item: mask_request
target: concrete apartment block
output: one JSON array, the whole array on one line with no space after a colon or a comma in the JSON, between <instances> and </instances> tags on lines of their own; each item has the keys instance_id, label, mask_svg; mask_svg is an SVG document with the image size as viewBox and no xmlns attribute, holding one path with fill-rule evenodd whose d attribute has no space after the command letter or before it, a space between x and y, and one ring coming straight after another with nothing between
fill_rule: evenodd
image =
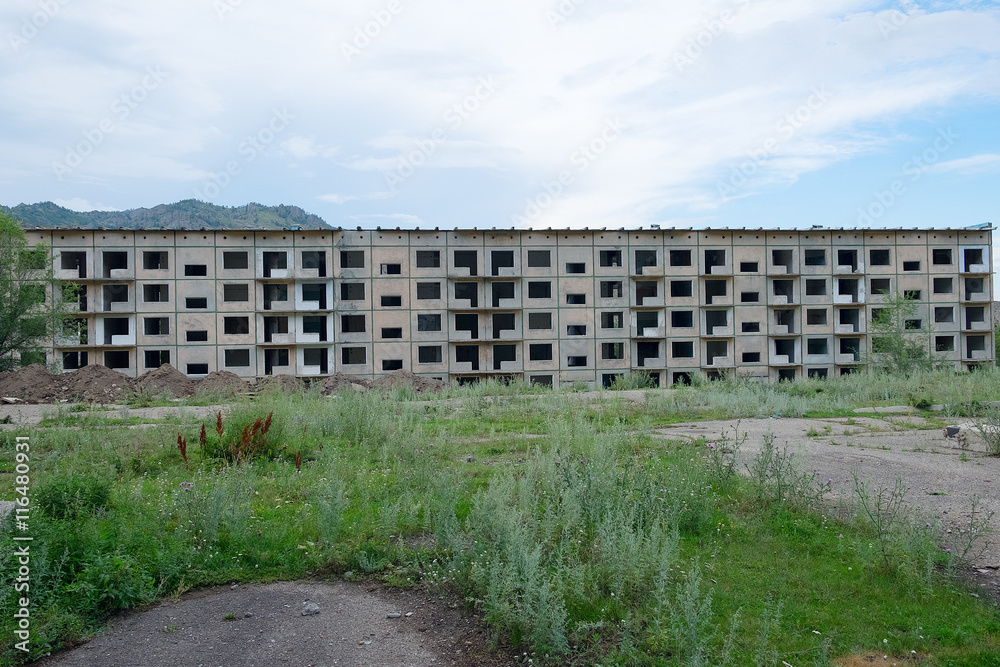
<instances>
[{"instance_id":1,"label":"concrete apartment block","mask_svg":"<svg viewBox=\"0 0 1000 667\"><path fill-rule=\"evenodd\" d=\"M400 369L461 383L483 378L523 378L536 384L608 384L625 372L647 373L662 386L737 372L770 381L846 374L855 370L871 349L870 323L891 293L905 292L916 302L913 329L930 328L927 349L962 370L993 362L991 228L903 230L818 229L800 230L287 230L281 231L31 230L28 239L50 245L56 278L81 286L77 317L51 350L52 360L67 370L100 363L134 376L168 362L194 378L221 369L249 378L284 373L310 378L340 372L372 378Z\"/></svg>"}]
</instances>

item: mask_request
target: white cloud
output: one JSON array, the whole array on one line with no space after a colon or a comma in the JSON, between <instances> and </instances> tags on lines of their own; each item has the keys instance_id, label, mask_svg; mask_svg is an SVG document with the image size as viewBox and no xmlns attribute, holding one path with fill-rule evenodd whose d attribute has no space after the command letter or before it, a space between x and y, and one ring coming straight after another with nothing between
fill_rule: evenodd
<instances>
[{"instance_id":1,"label":"white cloud","mask_svg":"<svg viewBox=\"0 0 1000 667\"><path fill-rule=\"evenodd\" d=\"M363 200L386 199L396 196L397 193L386 191L384 192L374 192L362 195L351 195L338 193L323 195L316 197L321 201L336 204L342 204L351 201Z\"/></svg>"},{"instance_id":2,"label":"white cloud","mask_svg":"<svg viewBox=\"0 0 1000 667\"><path fill-rule=\"evenodd\" d=\"M955 172L965 174L981 172L990 172L1000 170L1000 154L981 154L939 163L932 165L927 169L928 172L937 173Z\"/></svg>"},{"instance_id":3,"label":"white cloud","mask_svg":"<svg viewBox=\"0 0 1000 667\"><path fill-rule=\"evenodd\" d=\"M280 146L284 152L298 159L307 159L316 157L331 158L337 154L338 148L325 147L316 143L314 136L308 137L295 136L281 143Z\"/></svg>"},{"instance_id":4,"label":"white cloud","mask_svg":"<svg viewBox=\"0 0 1000 667\"><path fill-rule=\"evenodd\" d=\"M102 211L115 211L122 210L117 208L98 203L94 205L85 199L78 197L70 199L55 198L52 202L64 208L79 212Z\"/></svg>"}]
</instances>

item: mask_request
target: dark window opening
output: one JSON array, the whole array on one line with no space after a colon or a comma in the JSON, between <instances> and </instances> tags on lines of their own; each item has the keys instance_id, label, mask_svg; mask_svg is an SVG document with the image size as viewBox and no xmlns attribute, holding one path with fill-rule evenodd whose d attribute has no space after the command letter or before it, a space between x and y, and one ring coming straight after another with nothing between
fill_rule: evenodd
<instances>
[{"instance_id":1,"label":"dark window opening","mask_svg":"<svg viewBox=\"0 0 1000 667\"><path fill-rule=\"evenodd\" d=\"M694 343L691 341L673 341L671 344L671 356L674 358L694 358Z\"/></svg>"},{"instance_id":2,"label":"dark window opening","mask_svg":"<svg viewBox=\"0 0 1000 667\"><path fill-rule=\"evenodd\" d=\"M838 279L838 296L850 296L852 302L857 302L859 298L859 279Z\"/></svg>"},{"instance_id":3,"label":"dark window opening","mask_svg":"<svg viewBox=\"0 0 1000 667\"><path fill-rule=\"evenodd\" d=\"M705 283L706 305L711 305L716 297L725 297L727 294L727 285L725 280L706 280Z\"/></svg>"},{"instance_id":4,"label":"dark window opening","mask_svg":"<svg viewBox=\"0 0 1000 667\"><path fill-rule=\"evenodd\" d=\"M326 348L307 348L303 350L303 366L319 367L320 374L326 374L328 371L328 356Z\"/></svg>"},{"instance_id":5,"label":"dark window opening","mask_svg":"<svg viewBox=\"0 0 1000 667\"><path fill-rule=\"evenodd\" d=\"M657 267L657 253L653 250L635 250L635 273L641 275L646 267Z\"/></svg>"},{"instance_id":6,"label":"dark window opening","mask_svg":"<svg viewBox=\"0 0 1000 667\"><path fill-rule=\"evenodd\" d=\"M264 351L264 371L265 375L272 375L274 367L287 367L289 364L289 351L286 347L281 349L269 349Z\"/></svg>"},{"instance_id":7,"label":"dark window opening","mask_svg":"<svg viewBox=\"0 0 1000 667\"><path fill-rule=\"evenodd\" d=\"M551 266L550 251L546 250L528 250L527 255L528 267L533 268L546 268Z\"/></svg>"},{"instance_id":8,"label":"dark window opening","mask_svg":"<svg viewBox=\"0 0 1000 667\"><path fill-rule=\"evenodd\" d=\"M441 298L441 284L437 282L431 283L417 283L416 289L417 300L433 300Z\"/></svg>"},{"instance_id":9,"label":"dark window opening","mask_svg":"<svg viewBox=\"0 0 1000 667\"><path fill-rule=\"evenodd\" d=\"M86 252L72 252L62 251L60 259L60 268L64 270L77 270L79 278L87 278L86 259Z\"/></svg>"},{"instance_id":10,"label":"dark window opening","mask_svg":"<svg viewBox=\"0 0 1000 667\"><path fill-rule=\"evenodd\" d=\"M974 266L983 264L983 249L964 249L964 268L965 272L971 272Z\"/></svg>"},{"instance_id":11,"label":"dark window opening","mask_svg":"<svg viewBox=\"0 0 1000 667\"><path fill-rule=\"evenodd\" d=\"M828 339L824 338L812 338L807 340L807 354L812 355L824 355L828 354Z\"/></svg>"},{"instance_id":12,"label":"dark window opening","mask_svg":"<svg viewBox=\"0 0 1000 667\"><path fill-rule=\"evenodd\" d=\"M890 266L890 251L887 249L870 249L869 260L870 266Z\"/></svg>"},{"instance_id":13,"label":"dark window opening","mask_svg":"<svg viewBox=\"0 0 1000 667\"><path fill-rule=\"evenodd\" d=\"M715 250L705 250L705 262L706 268L705 273L710 274L714 271L711 270L716 267L724 267L726 263L726 250L717 249Z\"/></svg>"},{"instance_id":14,"label":"dark window opening","mask_svg":"<svg viewBox=\"0 0 1000 667\"><path fill-rule=\"evenodd\" d=\"M553 383L553 375L531 375L529 381L531 386L552 387Z\"/></svg>"},{"instance_id":15,"label":"dark window opening","mask_svg":"<svg viewBox=\"0 0 1000 667\"><path fill-rule=\"evenodd\" d=\"M607 311L601 313L601 327L604 329L622 329L624 323L623 312L619 311Z\"/></svg>"},{"instance_id":16,"label":"dark window opening","mask_svg":"<svg viewBox=\"0 0 1000 667\"><path fill-rule=\"evenodd\" d=\"M786 273L790 273L794 272L793 265L793 252L789 249L774 249L772 252L772 263L777 267L785 267Z\"/></svg>"},{"instance_id":17,"label":"dark window opening","mask_svg":"<svg viewBox=\"0 0 1000 667\"><path fill-rule=\"evenodd\" d=\"M693 294L693 282L690 280L674 280L670 282L670 296L673 298L680 298L691 297Z\"/></svg>"},{"instance_id":18,"label":"dark window opening","mask_svg":"<svg viewBox=\"0 0 1000 667\"><path fill-rule=\"evenodd\" d=\"M903 261L903 271L920 271L921 261Z\"/></svg>"},{"instance_id":19,"label":"dark window opening","mask_svg":"<svg viewBox=\"0 0 1000 667\"><path fill-rule=\"evenodd\" d=\"M774 312L775 320L775 324L780 327L787 327L785 332L790 334L795 332L795 310L777 309Z\"/></svg>"},{"instance_id":20,"label":"dark window opening","mask_svg":"<svg viewBox=\"0 0 1000 667\"><path fill-rule=\"evenodd\" d=\"M779 382L794 382L796 378L796 369L792 368L785 369L779 369L777 374Z\"/></svg>"},{"instance_id":21,"label":"dark window opening","mask_svg":"<svg viewBox=\"0 0 1000 667\"><path fill-rule=\"evenodd\" d=\"M274 302L288 302L288 284L265 284L263 287L264 310L271 310Z\"/></svg>"},{"instance_id":22,"label":"dark window opening","mask_svg":"<svg viewBox=\"0 0 1000 667\"><path fill-rule=\"evenodd\" d=\"M223 269L228 270L248 269L249 265L248 253L244 251L225 251L223 254Z\"/></svg>"},{"instance_id":23,"label":"dark window opening","mask_svg":"<svg viewBox=\"0 0 1000 667\"><path fill-rule=\"evenodd\" d=\"M207 342L209 338L207 330L190 330L186 332L186 342Z\"/></svg>"},{"instance_id":24,"label":"dark window opening","mask_svg":"<svg viewBox=\"0 0 1000 667\"><path fill-rule=\"evenodd\" d=\"M636 326L637 336L645 336L647 329L654 329L653 335L657 334L656 330L659 326L659 316L658 312L641 311L636 313Z\"/></svg>"},{"instance_id":25,"label":"dark window opening","mask_svg":"<svg viewBox=\"0 0 1000 667\"><path fill-rule=\"evenodd\" d=\"M124 303L128 301L128 286L124 284L117 284L113 285L104 285L102 291L105 311L112 311L112 303Z\"/></svg>"},{"instance_id":26,"label":"dark window opening","mask_svg":"<svg viewBox=\"0 0 1000 667\"><path fill-rule=\"evenodd\" d=\"M418 346L418 363L424 364L431 363L441 363L443 358L441 346Z\"/></svg>"},{"instance_id":27,"label":"dark window opening","mask_svg":"<svg viewBox=\"0 0 1000 667\"><path fill-rule=\"evenodd\" d=\"M400 339L403 337L402 332L402 328L396 327L383 327L381 330L381 337L384 339Z\"/></svg>"},{"instance_id":28,"label":"dark window opening","mask_svg":"<svg viewBox=\"0 0 1000 667\"><path fill-rule=\"evenodd\" d=\"M224 363L226 367L250 367L250 349L226 349L224 352Z\"/></svg>"},{"instance_id":29,"label":"dark window opening","mask_svg":"<svg viewBox=\"0 0 1000 667\"><path fill-rule=\"evenodd\" d=\"M417 314L417 330L420 332L439 332L442 328L442 314Z\"/></svg>"},{"instance_id":30,"label":"dark window opening","mask_svg":"<svg viewBox=\"0 0 1000 667\"><path fill-rule=\"evenodd\" d=\"M416 253L416 264L417 268L440 268L440 251L424 250L418 250Z\"/></svg>"},{"instance_id":31,"label":"dark window opening","mask_svg":"<svg viewBox=\"0 0 1000 667\"><path fill-rule=\"evenodd\" d=\"M920 330L922 327L922 319L906 319L904 322L904 329L909 330Z\"/></svg>"},{"instance_id":32,"label":"dark window opening","mask_svg":"<svg viewBox=\"0 0 1000 667\"><path fill-rule=\"evenodd\" d=\"M383 371L392 371L401 370L403 367L403 361L400 359L384 359L381 363L381 367Z\"/></svg>"},{"instance_id":33,"label":"dark window opening","mask_svg":"<svg viewBox=\"0 0 1000 667\"><path fill-rule=\"evenodd\" d=\"M104 366L111 369L129 368L130 364L130 355L128 351L108 351L104 353Z\"/></svg>"},{"instance_id":34,"label":"dark window opening","mask_svg":"<svg viewBox=\"0 0 1000 667\"><path fill-rule=\"evenodd\" d=\"M854 361L858 361L860 357L861 341L859 338L841 338L839 342L839 350L841 355L852 355Z\"/></svg>"},{"instance_id":35,"label":"dark window opening","mask_svg":"<svg viewBox=\"0 0 1000 667\"><path fill-rule=\"evenodd\" d=\"M567 367L583 367L587 366L587 356L569 356L567 359Z\"/></svg>"},{"instance_id":36,"label":"dark window opening","mask_svg":"<svg viewBox=\"0 0 1000 667\"><path fill-rule=\"evenodd\" d=\"M365 268L365 260L364 251L340 251L340 263L342 269L361 269Z\"/></svg>"},{"instance_id":37,"label":"dark window opening","mask_svg":"<svg viewBox=\"0 0 1000 667\"><path fill-rule=\"evenodd\" d=\"M951 265L953 262L953 255L951 249L932 249L932 264L937 265Z\"/></svg>"},{"instance_id":38,"label":"dark window opening","mask_svg":"<svg viewBox=\"0 0 1000 667\"><path fill-rule=\"evenodd\" d=\"M753 273L758 272L759 268L759 262L740 262L740 272L744 272Z\"/></svg>"},{"instance_id":39,"label":"dark window opening","mask_svg":"<svg viewBox=\"0 0 1000 667\"><path fill-rule=\"evenodd\" d=\"M249 321L249 317L223 317L224 335L246 335L250 333Z\"/></svg>"},{"instance_id":40,"label":"dark window opening","mask_svg":"<svg viewBox=\"0 0 1000 667\"><path fill-rule=\"evenodd\" d=\"M207 298L201 297L187 297L185 300L185 305L187 309L208 309L208 302Z\"/></svg>"},{"instance_id":41,"label":"dark window opening","mask_svg":"<svg viewBox=\"0 0 1000 667\"><path fill-rule=\"evenodd\" d=\"M551 283L547 281L543 282L528 282L528 297L535 299L546 299L551 298Z\"/></svg>"},{"instance_id":42,"label":"dark window opening","mask_svg":"<svg viewBox=\"0 0 1000 667\"><path fill-rule=\"evenodd\" d=\"M692 383L692 377L690 372L674 372L672 375L672 385L683 385L690 386Z\"/></svg>"},{"instance_id":43,"label":"dark window opening","mask_svg":"<svg viewBox=\"0 0 1000 667\"><path fill-rule=\"evenodd\" d=\"M205 363L190 363L186 365L186 375L207 375L209 372L209 364Z\"/></svg>"},{"instance_id":44,"label":"dark window opening","mask_svg":"<svg viewBox=\"0 0 1000 667\"><path fill-rule=\"evenodd\" d=\"M109 345L113 344L113 336L127 336L129 333L129 322L128 318L104 318L104 344Z\"/></svg>"},{"instance_id":45,"label":"dark window opening","mask_svg":"<svg viewBox=\"0 0 1000 667\"><path fill-rule=\"evenodd\" d=\"M566 274L581 274L586 273L586 263L566 263Z\"/></svg>"},{"instance_id":46,"label":"dark window opening","mask_svg":"<svg viewBox=\"0 0 1000 667\"><path fill-rule=\"evenodd\" d=\"M128 253L119 251L107 251L103 253L104 273L104 278L112 278L111 271L116 270L124 270L128 268Z\"/></svg>"},{"instance_id":47,"label":"dark window opening","mask_svg":"<svg viewBox=\"0 0 1000 667\"><path fill-rule=\"evenodd\" d=\"M760 333L760 322L742 322L741 325L741 333Z\"/></svg>"},{"instance_id":48,"label":"dark window opening","mask_svg":"<svg viewBox=\"0 0 1000 667\"><path fill-rule=\"evenodd\" d=\"M972 328L973 324L985 322L985 307L966 307L966 328Z\"/></svg>"},{"instance_id":49,"label":"dark window opening","mask_svg":"<svg viewBox=\"0 0 1000 667\"><path fill-rule=\"evenodd\" d=\"M147 270L164 270L169 268L168 261L168 253L164 251L143 251L143 268Z\"/></svg>"},{"instance_id":50,"label":"dark window opening","mask_svg":"<svg viewBox=\"0 0 1000 667\"><path fill-rule=\"evenodd\" d=\"M165 335L169 335L169 318L144 318L144 334L150 336Z\"/></svg>"},{"instance_id":51,"label":"dark window opening","mask_svg":"<svg viewBox=\"0 0 1000 667\"><path fill-rule=\"evenodd\" d=\"M623 294L623 285L622 281L601 281L600 286L602 298L621 298Z\"/></svg>"},{"instance_id":52,"label":"dark window opening","mask_svg":"<svg viewBox=\"0 0 1000 667\"><path fill-rule=\"evenodd\" d=\"M806 266L826 266L826 253L825 249L806 249L804 252L804 256L803 261Z\"/></svg>"},{"instance_id":53,"label":"dark window opening","mask_svg":"<svg viewBox=\"0 0 1000 667\"><path fill-rule=\"evenodd\" d=\"M586 305L586 294L566 294L566 301L567 305Z\"/></svg>"},{"instance_id":54,"label":"dark window opening","mask_svg":"<svg viewBox=\"0 0 1000 667\"><path fill-rule=\"evenodd\" d=\"M675 328L691 328L694 326L693 311L671 311L671 326Z\"/></svg>"},{"instance_id":55,"label":"dark window opening","mask_svg":"<svg viewBox=\"0 0 1000 667\"><path fill-rule=\"evenodd\" d=\"M302 295L302 301L308 303L316 303L318 309L325 310L327 307L327 291L325 283L305 283L301 285Z\"/></svg>"},{"instance_id":56,"label":"dark window opening","mask_svg":"<svg viewBox=\"0 0 1000 667\"><path fill-rule=\"evenodd\" d=\"M607 342L601 344L601 358L605 360L620 360L624 359L624 342Z\"/></svg>"},{"instance_id":57,"label":"dark window opening","mask_svg":"<svg viewBox=\"0 0 1000 667\"><path fill-rule=\"evenodd\" d=\"M202 277L207 276L207 265L201 264L186 264L184 268L184 275L187 277Z\"/></svg>"},{"instance_id":58,"label":"dark window opening","mask_svg":"<svg viewBox=\"0 0 1000 667\"><path fill-rule=\"evenodd\" d=\"M743 363L759 363L761 360L761 352L743 352L741 358Z\"/></svg>"},{"instance_id":59,"label":"dark window opening","mask_svg":"<svg viewBox=\"0 0 1000 667\"><path fill-rule=\"evenodd\" d=\"M552 314L549 312L533 312L528 314L528 326L529 330L552 330Z\"/></svg>"},{"instance_id":60,"label":"dark window opening","mask_svg":"<svg viewBox=\"0 0 1000 667\"><path fill-rule=\"evenodd\" d=\"M585 336L587 333L587 325L567 325L567 336Z\"/></svg>"},{"instance_id":61,"label":"dark window opening","mask_svg":"<svg viewBox=\"0 0 1000 667\"><path fill-rule=\"evenodd\" d=\"M918 301L921 300L922 292L921 290L904 290L903 294L905 299Z\"/></svg>"},{"instance_id":62,"label":"dark window opening","mask_svg":"<svg viewBox=\"0 0 1000 667\"><path fill-rule=\"evenodd\" d=\"M790 280L773 280L773 295L777 297L783 296L787 300L784 302L790 304L794 303L794 281Z\"/></svg>"},{"instance_id":63,"label":"dark window opening","mask_svg":"<svg viewBox=\"0 0 1000 667\"><path fill-rule=\"evenodd\" d=\"M636 367L645 367L647 359L653 359L658 361L660 353L659 343L652 341L639 341L636 346Z\"/></svg>"},{"instance_id":64,"label":"dark window opening","mask_svg":"<svg viewBox=\"0 0 1000 667\"><path fill-rule=\"evenodd\" d=\"M839 309L839 324L843 326L850 326L853 332L858 332L860 329L861 314L860 309Z\"/></svg>"},{"instance_id":65,"label":"dark window opening","mask_svg":"<svg viewBox=\"0 0 1000 667\"><path fill-rule=\"evenodd\" d=\"M837 262L838 266L849 266L852 272L856 271L858 267L858 250L838 250L838 255Z\"/></svg>"},{"instance_id":66,"label":"dark window opening","mask_svg":"<svg viewBox=\"0 0 1000 667\"><path fill-rule=\"evenodd\" d=\"M153 369L158 368L162 365L170 363L170 350L146 350L144 353L144 367L148 369Z\"/></svg>"},{"instance_id":67,"label":"dark window opening","mask_svg":"<svg viewBox=\"0 0 1000 667\"><path fill-rule=\"evenodd\" d=\"M795 341L792 339L774 339L775 354L778 356L783 356L787 357L787 361L783 363L795 363Z\"/></svg>"},{"instance_id":68,"label":"dark window opening","mask_svg":"<svg viewBox=\"0 0 1000 667\"><path fill-rule=\"evenodd\" d=\"M529 361L551 361L553 357L553 346L550 344L529 344Z\"/></svg>"},{"instance_id":69,"label":"dark window opening","mask_svg":"<svg viewBox=\"0 0 1000 667\"><path fill-rule=\"evenodd\" d=\"M975 298L974 295L984 293L985 289L985 284L983 278L967 278L964 280L965 290L965 299L968 300Z\"/></svg>"},{"instance_id":70,"label":"dark window opening","mask_svg":"<svg viewBox=\"0 0 1000 667\"><path fill-rule=\"evenodd\" d=\"M706 356L707 358L706 365L710 366L715 365L716 358L728 359L728 341L707 341L706 346Z\"/></svg>"},{"instance_id":71,"label":"dark window opening","mask_svg":"<svg viewBox=\"0 0 1000 667\"><path fill-rule=\"evenodd\" d=\"M827 294L827 281L824 279L806 279L806 294L809 296L821 296Z\"/></svg>"},{"instance_id":72,"label":"dark window opening","mask_svg":"<svg viewBox=\"0 0 1000 667\"><path fill-rule=\"evenodd\" d=\"M759 292L741 292L741 303L754 303L759 302Z\"/></svg>"},{"instance_id":73,"label":"dark window opening","mask_svg":"<svg viewBox=\"0 0 1000 667\"><path fill-rule=\"evenodd\" d=\"M728 312L723 310L707 310L705 313L707 335L711 336L715 334L715 329L728 327Z\"/></svg>"},{"instance_id":74,"label":"dark window opening","mask_svg":"<svg viewBox=\"0 0 1000 667\"><path fill-rule=\"evenodd\" d=\"M245 284L223 284L223 302L249 302L249 285Z\"/></svg>"},{"instance_id":75,"label":"dark window opening","mask_svg":"<svg viewBox=\"0 0 1000 667\"><path fill-rule=\"evenodd\" d=\"M380 303L382 307L402 307L402 296L382 296L380 299Z\"/></svg>"},{"instance_id":76,"label":"dark window opening","mask_svg":"<svg viewBox=\"0 0 1000 667\"><path fill-rule=\"evenodd\" d=\"M955 349L954 336L935 336L935 351L940 352L953 352Z\"/></svg>"},{"instance_id":77,"label":"dark window opening","mask_svg":"<svg viewBox=\"0 0 1000 667\"><path fill-rule=\"evenodd\" d=\"M76 351L72 352L62 352L63 366L63 370L76 370L88 365L88 352L84 351Z\"/></svg>"},{"instance_id":78,"label":"dark window opening","mask_svg":"<svg viewBox=\"0 0 1000 667\"><path fill-rule=\"evenodd\" d=\"M361 365L366 364L367 356L367 348L363 347L345 347L341 349L341 360L343 365Z\"/></svg>"},{"instance_id":79,"label":"dark window opening","mask_svg":"<svg viewBox=\"0 0 1000 667\"><path fill-rule=\"evenodd\" d=\"M401 264L395 263L384 263L380 265L380 275L401 275Z\"/></svg>"},{"instance_id":80,"label":"dark window opening","mask_svg":"<svg viewBox=\"0 0 1000 667\"><path fill-rule=\"evenodd\" d=\"M365 283L341 283L341 301L359 301L365 299Z\"/></svg>"},{"instance_id":81,"label":"dark window opening","mask_svg":"<svg viewBox=\"0 0 1000 667\"><path fill-rule=\"evenodd\" d=\"M891 291L891 281L887 278L873 278L870 283L872 295L888 295Z\"/></svg>"},{"instance_id":82,"label":"dark window opening","mask_svg":"<svg viewBox=\"0 0 1000 667\"><path fill-rule=\"evenodd\" d=\"M599 254L600 267L620 267L622 264L622 254L620 250L602 250Z\"/></svg>"},{"instance_id":83,"label":"dark window opening","mask_svg":"<svg viewBox=\"0 0 1000 667\"><path fill-rule=\"evenodd\" d=\"M828 369L824 368L811 368L807 370L807 377L811 379L826 379L828 376Z\"/></svg>"},{"instance_id":84,"label":"dark window opening","mask_svg":"<svg viewBox=\"0 0 1000 667\"><path fill-rule=\"evenodd\" d=\"M815 326L818 325L826 325L828 320L828 311L825 309L807 309L806 314L806 324Z\"/></svg>"},{"instance_id":85,"label":"dark window opening","mask_svg":"<svg viewBox=\"0 0 1000 667\"><path fill-rule=\"evenodd\" d=\"M933 293L938 294L949 294L953 293L953 278L933 278Z\"/></svg>"},{"instance_id":86,"label":"dark window opening","mask_svg":"<svg viewBox=\"0 0 1000 667\"><path fill-rule=\"evenodd\" d=\"M366 319L365 315L341 315L341 329L343 333L362 333L366 331Z\"/></svg>"},{"instance_id":87,"label":"dark window opening","mask_svg":"<svg viewBox=\"0 0 1000 667\"><path fill-rule=\"evenodd\" d=\"M935 323L947 323L954 322L954 307L935 307L934 311Z\"/></svg>"}]
</instances>

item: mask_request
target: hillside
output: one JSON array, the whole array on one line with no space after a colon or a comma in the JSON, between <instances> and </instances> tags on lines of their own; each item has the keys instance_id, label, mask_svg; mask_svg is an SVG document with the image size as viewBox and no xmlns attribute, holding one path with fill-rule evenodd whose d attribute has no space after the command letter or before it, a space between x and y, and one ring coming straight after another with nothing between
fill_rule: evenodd
<instances>
[{"instance_id":1,"label":"hillside","mask_svg":"<svg viewBox=\"0 0 1000 667\"><path fill-rule=\"evenodd\" d=\"M330 229L322 219L295 206L268 206L252 203L239 207L223 207L191 199L175 203L122 211L109 211L76 212L49 202L34 204L22 204L12 207L1 206L0 210L20 220L25 228L158 229L185 230L212 229L284 229L295 227L306 229Z\"/></svg>"}]
</instances>

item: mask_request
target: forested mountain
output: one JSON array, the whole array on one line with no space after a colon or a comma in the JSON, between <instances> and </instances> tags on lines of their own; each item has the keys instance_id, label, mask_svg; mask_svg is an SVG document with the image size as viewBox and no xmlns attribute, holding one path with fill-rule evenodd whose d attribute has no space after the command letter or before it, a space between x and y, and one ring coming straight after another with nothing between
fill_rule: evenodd
<instances>
[{"instance_id":1,"label":"forested mountain","mask_svg":"<svg viewBox=\"0 0 1000 667\"><path fill-rule=\"evenodd\" d=\"M295 227L303 229L330 229L322 219L296 206L265 206L253 203L238 207L224 207L192 199L175 203L122 211L102 211L78 212L67 209L50 202L4 207L0 209L22 222L24 228L157 229L188 230L211 229L287 229Z\"/></svg>"}]
</instances>

